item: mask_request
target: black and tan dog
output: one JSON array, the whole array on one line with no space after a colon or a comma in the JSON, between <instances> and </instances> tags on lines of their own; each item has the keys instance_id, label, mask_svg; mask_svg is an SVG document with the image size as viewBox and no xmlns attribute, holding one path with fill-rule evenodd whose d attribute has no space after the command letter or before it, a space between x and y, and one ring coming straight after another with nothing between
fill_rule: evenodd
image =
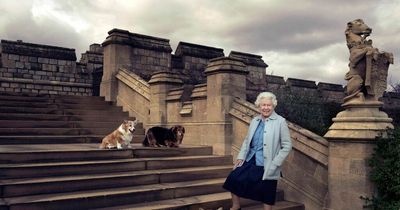
<instances>
[{"instance_id":1,"label":"black and tan dog","mask_svg":"<svg viewBox=\"0 0 400 210\"><path fill-rule=\"evenodd\" d=\"M171 129L160 127L153 127L149 129L148 130L146 134L145 138L142 142L143 146L152 147L158 147L162 146L173 147L178 147L182 143L185 131L185 127L178 125L170 128Z\"/></svg>"}]
</instances>

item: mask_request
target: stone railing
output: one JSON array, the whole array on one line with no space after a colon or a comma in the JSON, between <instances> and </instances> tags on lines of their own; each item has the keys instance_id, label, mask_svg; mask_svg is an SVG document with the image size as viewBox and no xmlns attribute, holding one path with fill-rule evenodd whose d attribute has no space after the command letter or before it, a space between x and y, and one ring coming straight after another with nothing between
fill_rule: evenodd
<instances>
[{"instance_id":1,"label":"stone railing","mask_svg":"<svg viewBox=\"0 0 400 210\"><path fill-rule=\"evenodd\" d=\"M150 91L149 84L145 81L139 76L132 72L124 68L120 68L115 77L117 78L118 82L118 86L117 105L122 106L125 111L129 111L129 115L133 117L134 116L141 122L146 124L148 120L149 107L150 101Z\"/></svg>"},{"instance_id":2,"label":"stone railing","mask_svg":"<svg viewBox=\"0 0 400 210\"><path fill-rule=\"evenodd\" d=\"M285 190L285 198L289 200L304 203L307 210L319 210L323 208L328 189L328 142L323 138L295 124L288 122L288 125L292 141L293 149L286 160L283 169L283 177L279 183L279 187ZM232 150L232 154L235 159L240 149L242 142L245 137L250 122L253 117L258 114L256 107L250 103L239 99L235 99L229 112L232 117L233 133Z\"/></svg>"}]
</instances>

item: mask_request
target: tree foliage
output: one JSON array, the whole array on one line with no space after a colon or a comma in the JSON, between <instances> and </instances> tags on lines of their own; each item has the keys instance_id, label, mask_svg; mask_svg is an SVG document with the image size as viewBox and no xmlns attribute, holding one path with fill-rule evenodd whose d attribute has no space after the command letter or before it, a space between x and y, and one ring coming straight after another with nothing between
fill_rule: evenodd
<instances>
[{"instance_id":1,"label":"tree foliage","mask_svg":"<svg viewBox=\"0 0 400 210\"><path fill-rule=\"evenodd\" d=\"M363 198L366 202L366 208L377 210L400 210L400 128L389 131L388 138L378 137L377 140L377 144L370 160L369 161L369 166L371 167L370 180L376 185L377 193L371 198Z\"/></svg>"}]
</instances>

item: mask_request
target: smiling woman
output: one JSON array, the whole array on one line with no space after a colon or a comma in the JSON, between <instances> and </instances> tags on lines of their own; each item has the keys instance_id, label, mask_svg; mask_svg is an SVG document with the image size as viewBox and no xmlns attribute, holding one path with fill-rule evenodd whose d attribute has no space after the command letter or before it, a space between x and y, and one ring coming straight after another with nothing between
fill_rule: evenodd
<instances>
[{"instance_id":1,"label":"smiling woman","mask_svg":"<svg viewBox=\"0 0 400 210\"><path fill-rule=\"evenodd\" d=\"M292 146L288 127L285 119L273 111L277 105L276 96L270 92L263 92L258 95L255 104L259 108L260 115L254 117L250 124L247 135L244 140L236 161L234 166L234 170L228 176L223 186L227 190L231 192L233 204L231 210L235 210L240 209L240 197L256 200L264 203L264 210L271 210L275 202L277 182L281 175L281 167L283 163L290 151Z\"/></svg>"}]
</instances>

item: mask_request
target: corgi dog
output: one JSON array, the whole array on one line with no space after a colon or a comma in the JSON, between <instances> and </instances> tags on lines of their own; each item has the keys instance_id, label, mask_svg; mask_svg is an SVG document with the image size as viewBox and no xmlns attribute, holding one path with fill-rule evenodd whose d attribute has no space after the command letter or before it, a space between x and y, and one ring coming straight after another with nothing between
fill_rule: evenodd
<instances>
[{"instance_id":1,"label":"corgi dog","mask_svg":"<svg viewBox=\"0 0 400 210\"><path fill-rule=\"evenodd\" d=\"M132 141L133 135L134 130L135 132L135 127L137 123L137 120L132 121L126 120L124 120L122 124L115 130L111 133L103 138L99 148L102 149L109 149L113 148L122 149L124 145L125 148L126 147L131 148L130 142Z\"/></svg>"}]
</instances>

